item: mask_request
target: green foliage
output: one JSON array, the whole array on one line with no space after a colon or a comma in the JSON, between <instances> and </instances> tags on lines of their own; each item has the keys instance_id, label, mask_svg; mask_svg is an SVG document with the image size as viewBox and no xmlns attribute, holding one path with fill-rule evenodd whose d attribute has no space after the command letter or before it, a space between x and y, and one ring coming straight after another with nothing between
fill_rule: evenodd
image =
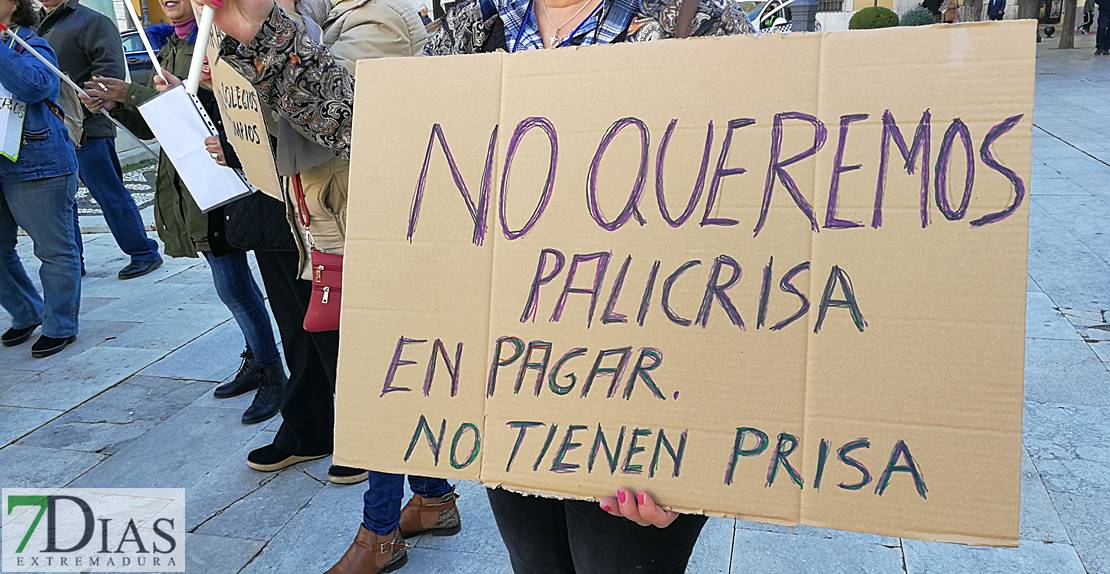
<instances>
[{"instance_id":1,"label":"green foliage","mask_svg":"<svg viewBox=\"0 0 1110 574\"><path fill-rule=\"evenodd\" d=\"M910 10L901 15L899 26L919 26L936 24L936 20L932 13L927 9L919 7Z\"/></svg>"},{"instance_id":2,"label":"green foliage","mask_svg":"<svg viewBox=\"0 0 1110 574\"><path fill-rule=\"evenodd\" d=\"M853 30L882 28L898 26L898 16L891 10L887 8L878 6L872 6L860 10L853 15L849 23L849 29Z\"/></svg>"}]
</instances>

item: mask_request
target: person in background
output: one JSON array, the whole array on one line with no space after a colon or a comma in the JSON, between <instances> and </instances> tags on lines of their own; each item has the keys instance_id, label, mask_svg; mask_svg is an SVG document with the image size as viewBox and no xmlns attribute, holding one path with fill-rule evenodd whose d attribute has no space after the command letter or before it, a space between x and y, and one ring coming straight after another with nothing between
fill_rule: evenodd
<instances>
[{"instance_id":1,"label":"person in background","mask_svg":"<svg viewBox=\"0 0 1110 574\"><path fill-rule=\"evenodd\" d=\"M923 0L921 6L928 10L931 14L932 13L936 21L940 21L941 15L940 11L942 4L942 0Z\"/></svg>"},{"instance_id":2,"label":"person in background","mask_svg":"<svg viewBox=\"0 0 1110 574\"><path fill-rule=\"evenodd\" d=\"M1095 4L1094 0L1085 0L1082 9L1083 22L1077 27L1077 31L1081 32L1084 35L1088 35L1095 20L1094 12Z\"/></svg>"},{"instance_id":3,"label":"person in background","mask_svg":"<svg viewBox=\"0 0 1110 574\"><path fill-rule=\"evenodd\" d=\"M1003 20L1006 6L1006 0L989 0L987 10L988 19L992 21L998 21Z\"/></svg>"},{"instance_id":4,"label":"person in background","mask_svg":"<svg viewBox=\"0 0 1110 574\"><path fill-rule=\"evenodd\" d=\"M83 132L77 152L80 177L102 210L106 222L120 249L130 256L130 261L117 275L120 280L132 279L148 274L163 265L156 242L148 238L139 210L125 185L115 146L116 127L102 114L85 114ZM116 26L108 17L80 4L78 0L43 0L42 21L37 31L57 53L60 69L81 86L95 75L121 79L125 77L124 54ZM82 246L76 206L73 213L75 224L75 236L78 246Z\"/></svg>"},{"instance_id":5,"label":"person in background","mask_svg":"<svg viewBox=\"0 0 1110 574\"><path fill-rule=\"evenodd\" d=\"M221 207L204 214L197 205L172 164L163 152L159 163L155 194L155 223L167 255L174 257L197 257L198 252L204 256L211 269L217 294L231 312L244 336L246 347L240 369L232 380L216 388L214 394L218 398L227 398L257 390L253 401L242 417L243 424L254 424L267 420L278 413L287 381L262 293L255 281L245 252L229 248L210 236L211 221L224 218ZM167 86L155 73L150 80L153 85L129 84L119 79L95 76L84 86L88 96L81 101L94 113L104 107L140 137L153 137L137 108ZM186 0L160 0L163 11L173 24L150 27L147 31L153 43L161 44L158 58L171 83L187 75L193 53L197 27L191 4ZM219 130L223 130L217 103L211 89L203 86L196 95Z\"/></svg>"},{"instance_id":6,"label":"person in background","mask_svg":"<svg viewBox=\"0 0 1110 574\"><path fill-rule=\"evenodd\" d=\"M42 325L42 334L32 346L31 355L40 359L58 353L77 339L81 288L80 256L74 235L73 214L77 182L77 157L63 122L61 111L54 102L59 96L59 80L50 69L7 36L0 36L0 84L12 94L12 98L26 106L22 126L22 138L16 161L0 156L0 303L12 318L12 325L0 338L4 347L18 346L28 340L38 326ZM50 61L56 62L56 57L48 43L32 31L38 19L32 0L0 0L0 23ZM35 256L41 261L40 277L44 292L42 298L26 273L16 250L18 226L24 228L33 242Z\"/></svg>"},{"instance_id":7,"label":"person in background","mask_svg":"<svg viewBox=\"0 0 1110 574\"><path fill-rule=\"evenodd\" d=\"M960 0L945 0L943 14L941 19L943 23L957 23L959 20L959 13L961 6Z\"/></svg>"},{"instance_id":8,"label":"person in background","mask_svg":"<svg viewBox=\"0 0 1110 574\"><path fill-rule=\"evenodd\" d=\"M429 15L428 7L422 6L419 11L419 15L422 23L426 26L432 23L432 19Z\"/></svg>"},{"instance_id":9,"label":"person in background","mask_svg":"<svg viewBox=\"0 0 1110 574\"><path fill-rule=\"evenodd\" d=\"M1098 7L1098 15L1096 43L1096 55L1110 55L1110 0L1095 0Z\"/></svg>"},{"instance_id":10,"label":"person in background","mask_svg":"<svg viewBox=\"0 0 1110 574\"><path fill-rule=\"evenodd\" d=\"M515 572L589 573L683 572L706 520L704 516L676 514L657 505L649 493L622 488L595 503L530 497L495 488L486 491ZM683 35L716 36L754 32L740 5L731 0L696 0L691 19L679 23L682 0L464 0L449 10L425 45L425 56L530 50L670 38ZM270 0L202 0L216 10L216 25L228 34L220 54L258 89L259 96L302 132L343 155L349 155L353 122L354 77L342 61L311 37ZM404 515L399 532L386 536L366 537L365 530L378 534L372 520L365 520L354 545L329 574L373 574L398 568L406 559ZM436 513L410 513L420 527ZM399 477L388 482L399 494L402 486ZM370 185L358 190L369 194ZM297 98L282 97L296 92Z\"/></svg>"}]
</instances>

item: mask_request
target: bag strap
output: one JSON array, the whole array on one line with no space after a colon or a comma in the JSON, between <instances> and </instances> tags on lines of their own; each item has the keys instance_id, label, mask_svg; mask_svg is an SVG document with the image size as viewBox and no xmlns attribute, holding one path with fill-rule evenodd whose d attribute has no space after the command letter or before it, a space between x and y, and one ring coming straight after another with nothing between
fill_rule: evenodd
<instances>
[{"instance_id":1,"label":"bag strap","mask_svg":"<svg viewBox=\"0 0 1110 574\"><path fill-rule=\"evenodd\" d=\"M675 27L675 36L678 38L688 38L693 32L692 27L694 18L696 14L699 4L699 0L680 0L679 12Z\"/></svg>"}]
</instances>

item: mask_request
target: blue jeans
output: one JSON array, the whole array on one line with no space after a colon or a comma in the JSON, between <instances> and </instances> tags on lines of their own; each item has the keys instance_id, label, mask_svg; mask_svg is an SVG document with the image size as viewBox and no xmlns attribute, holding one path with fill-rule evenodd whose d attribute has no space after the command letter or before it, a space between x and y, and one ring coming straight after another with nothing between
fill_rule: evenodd
<instances>
[{"instance_id":1,"label":"blue jeans","mask_svg":"<svg viewBox=\"0 0 1110 574\"><path fill-rule=\"evenodd\" d=\"M234 251L222 256L216 256L209 252L204 252L205 257L210 265L217 294L223 303L228 307L242 332L247 346L253 352L255 363L259 366L268 366L280 360L270 319L262 294L254 279L245 251Z\"/></svg>"},{"instance_id":2,"label":"blue jeans","mask_svg":"<svg viewBox=\"0 0 1110 574\"><path fill-rule=\"evenodd\" d=\"M148 237L139 211L130 193L124 185L122 173L115 147L115 139L108 137L88 138L77 152L80 169L79 175L102 210L104 219L121 250L130 256L132 262L141 263L161 261L157 243ZM77 208L75 203L73 211L75 237L80 251L83 255Z\"/></svg>"},{"instance_id":3,"label":"blue jeans","mask_svg":"<svg viewBox=\"0 0 1110 574\"><path fill-rule=\"evenodd\" d=\"M399 528L402 500L404 496L404 475L392 474L370 471L367 490L364 496L364 513L363 526L378 535L386 535ZM408 480L413 493L430 498L442 497L453 489L446 480L409 475Z\"/></svg>"},{"instance_id":4,"label":"blue jeans","mask_svg":"<svg viewBox=\"0 0 1110 574\"><path fill-rule=\"evenodd\" d=\"M72 212L75 201L77 178L76 173L32 181L0 180L0 303L12 317L12 328L25 328L41 323L43 334L49 337L66 338L77 334L81 287L80 260L72 226ZM35 256L41 261L40 276L45 296L40 296L27 274L16 251L17 227L24 228L33 242Z\"/></svg>"}]
</instances>

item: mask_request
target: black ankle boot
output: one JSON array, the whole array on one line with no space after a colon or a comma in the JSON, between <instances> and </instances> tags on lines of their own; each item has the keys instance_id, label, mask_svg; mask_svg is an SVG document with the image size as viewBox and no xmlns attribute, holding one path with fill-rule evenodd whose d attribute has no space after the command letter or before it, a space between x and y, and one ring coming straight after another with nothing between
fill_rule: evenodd
<instances>
[{"instance_id":1,"label":"black ankle boot","mask_svg":"<svg viewBox=\"0 0 1110 574\"><path fill-rule=\"evenodd\" d=\"M246 349L241 355L242 359L241 365L236 375L232 380L217 387L212 395L218 399L223 399L235 397L256 389L259 387L259 374L255 366L253 354L250 349Z\"/></svg>"},{"instance_id":2,"label":"black ankle boot","mask_svg":"<svg viewBox=\"0 0 1110 574\"><path fill-rule=\"evenodd\" d=\"M251 425L268 420L278 413L282 403L287 382L288 382L282 362L280 360L270 365L256 368L260 385L256 395L251 405L244 413L242 417L243 424Z\"/></svg>"}]
</instances>

